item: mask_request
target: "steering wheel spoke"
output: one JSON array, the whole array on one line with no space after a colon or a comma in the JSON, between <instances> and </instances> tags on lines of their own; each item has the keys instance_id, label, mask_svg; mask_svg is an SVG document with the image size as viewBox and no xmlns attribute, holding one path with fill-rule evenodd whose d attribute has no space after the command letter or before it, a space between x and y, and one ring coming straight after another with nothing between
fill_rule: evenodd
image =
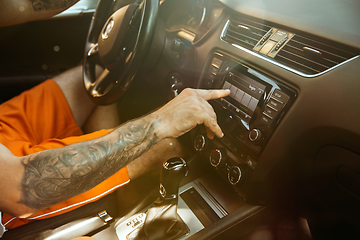
<instances>
[{"instance_id":1,"label":"steering wheel spoke","mask_svg":"<svg viewBox=\"0 0 360 240\"><path fill-rule=\"evenodd\" d=\"M94 43L96 44L92 44L89 49L87 53L87 56L90 61L91 61L91 57L92 58L98 57L98 43Z\"/></svg>"},{"instance_id":2,"label":"steering wheel spoke","mask_svg":"<svg viewBox=\"0 0 360 240\"><path fill-rule=\"evenodd\" d=\"M98 43L94 43L96 44L91 44L89 49L88 49L87 53L85 57L86 57L86 61L87 61L91 64L102 65L102 63L99 56L98 45Z\"/></svg>"},{"instance_id":3,"label":"steering wheel spoke","mask_svg":"<svg viewBox=\"0 0 360 240\"><path fill-rule=\"evenodd\" d=\"M109 75L110 73L108 69L104 69L103 71L95 80L90 86L88 86L91 91L92 96L95 97L101 97L101 95L105 93L107 89L107 85L112 85L108 83L109 79Z\"/></svg>"}]
</instances>

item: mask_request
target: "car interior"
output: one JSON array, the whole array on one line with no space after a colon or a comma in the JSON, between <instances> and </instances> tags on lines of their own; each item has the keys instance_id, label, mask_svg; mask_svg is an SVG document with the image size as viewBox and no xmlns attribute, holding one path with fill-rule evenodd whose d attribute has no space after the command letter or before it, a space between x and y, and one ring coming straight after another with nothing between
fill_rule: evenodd
<instances>
[{"instance_id":1,"label":"car interior","mask_svg":"<svg viewBox=\"0 0 360 240\"><path fill-rule=\"evenodd\" d=\"M360 94L360 14L360 3L356 0L287 0L80 0L77 4L60 14L49 19L0 28L1 55L0 60L0 104L41 82L77 65L83 65L84 87L96 104L104 105L118 101L120 116L124 122L155 110L176 96L186 88L215 89L230 89L230 95L210 102L216 113L218 122L225 135L221 138L208 139L204 125L200 125L179 138L187 157L171 159L164 163L161 178L152 181L148 175L130 183L102 199L65 214L48 219L39 220L6 232L1 239L70 239L81 236L89 236L95 239L196 239L357 239L360 232ZM95 78L95 65L104 67L101 77ZM161 206L170 206L165 212L158 212Z\"/></svg>"}]
</instances>

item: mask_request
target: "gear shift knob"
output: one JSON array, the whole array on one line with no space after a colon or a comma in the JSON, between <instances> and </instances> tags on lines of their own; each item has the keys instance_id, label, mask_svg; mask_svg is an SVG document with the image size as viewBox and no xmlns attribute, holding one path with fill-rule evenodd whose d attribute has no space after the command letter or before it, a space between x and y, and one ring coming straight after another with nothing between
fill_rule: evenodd
<instances>
[{"instance_id":1,"label":"gear shift knob","mask_svg":"<svg viewBox=\"0 0 360 240\"><path fill-rule=\"evenodd\" d=\"M188 171L186 161L181 158L177 157L174 157L164 162L162 172L161 170L160 183L160 194L162 198L167 199L177 198L178 195L179 185L183 177L187 175Z\"/></svg>"},{"instance_id":2,"label":"gear shift knob","mask_svg":"<svg viewBox=\"0 0 360 240\"><path fill-rule=\"evenodd\" d=\"M187 175L188 170L186 161L178 157L176 157L168 160L164 163L160 178L160 197L155 200L146 213L146 217L143 224L127 235L127 240L175 240L189 233L190 231L188 227L177 213L179 185L183 177Z\"/></svg>"}]
</instances>

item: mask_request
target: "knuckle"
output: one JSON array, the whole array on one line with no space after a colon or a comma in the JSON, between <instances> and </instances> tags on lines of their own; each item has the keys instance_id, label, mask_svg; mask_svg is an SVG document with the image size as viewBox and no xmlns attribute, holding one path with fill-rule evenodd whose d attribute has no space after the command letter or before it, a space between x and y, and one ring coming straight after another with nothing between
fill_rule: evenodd
<instances>
[{"instance_id":1,"label":"knuckle","mask_svg":"<svg viewBox=\"0 0 360 240\"><path fill-rule=\"evenodd\" d=\"M195 90L190 88L185 88L183 91L184 94L187 95L191 96L192 95L195 93Z\"/></svg>"},{"instance_id":2,"label":"knuckle","mask_svg":"<svg viewBox=\"0 0 360 240\"><path fill-rule=\"evenodd\" d=\"M211 118L211 124L216 127L217 125L217 121L213 118Z\"/></svg>"},{"instance_id":3,"label":"knuckle","mask_svg":"<svg viewBox=\"0 0 360 240\"><path fill-rule=\"evenodd\" d=\"M216 91L214 90L209 90L209 94L211 98L214 98L216 95Z\"/></svg>"}]
</instances>

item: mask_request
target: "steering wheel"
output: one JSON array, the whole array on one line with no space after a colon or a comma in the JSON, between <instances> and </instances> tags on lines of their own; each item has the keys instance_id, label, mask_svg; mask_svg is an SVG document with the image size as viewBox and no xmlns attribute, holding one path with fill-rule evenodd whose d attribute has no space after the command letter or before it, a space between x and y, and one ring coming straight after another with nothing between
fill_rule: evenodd
<instances>
[{"instance_id":1,"label":"steering wheel","mask_svg":"<svg viewBox=\"0 0 360 240\"><path fill-rule=\"evenodd\" d=\"M148 53L155 32L159 1L157 0L139 0L134 3L123 6L125 0L100 0L93 17L89 29L85 47L85 54L83 66L83 76L85 88L88 93L94 102L99 105L105 105L110 104L120 99L129 88L136 74L141 70L141 66ZM101 65L104 69L101 74L95 74L96 65Z\"/></svg>"}]
</instances>

